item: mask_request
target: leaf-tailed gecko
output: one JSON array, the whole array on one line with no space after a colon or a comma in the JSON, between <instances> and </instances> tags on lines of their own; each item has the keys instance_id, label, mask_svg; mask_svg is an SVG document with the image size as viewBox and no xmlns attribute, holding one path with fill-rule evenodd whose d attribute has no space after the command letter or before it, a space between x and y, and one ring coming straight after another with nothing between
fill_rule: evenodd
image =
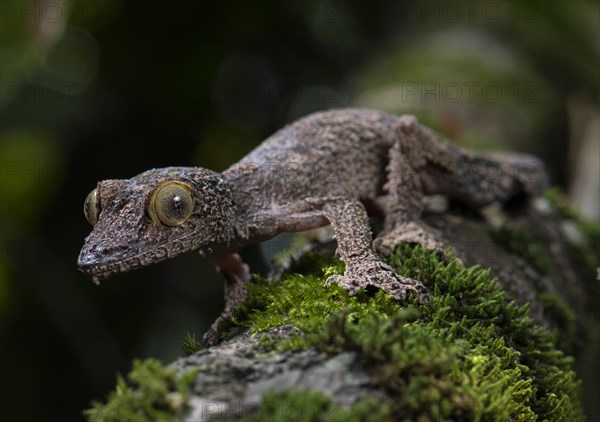
<instances>
[{"instance_id":1,"label":"leaf-tailed gecko","mask_svg":"<svg viewBox=\"0 0 600 422\"><path fill-rule=\"evenodd\" d=\"M225 309L222 317L230 315L236 304L246 298L244 283L250 280L248 268L236 253L243 246L271 238L282 232L299 232L331 224L337 241L337 252L346 265L344 275L329 276L327 283L336 282L352 295L362 288L377 288L402 301L411 292L421 301L427 301L427 289L420 281L398 275L380 259L375 250L388 255L399 242L412 242L433 250L442 250L444 245L435 231L420 221L424 195L440 193L474 207L480 207L495 201L505 202L518 194L537 195L546 183L540 160L525 154L484 155L458 147L442 139L410 115L397 116L373 110L349 108L319 112L300 119L279 130L237 163L221 173L197 167L173 167L149 170L130 179L100 181L85 201L84 212L94 229L86 239L78 259L78 267L97 283L104 278L196 250L210 259L225 276ZM383 230L373 242L368 220L370 213L383 215ZM218 321L204 337L209 344L218 340Z\"/></svg>"}]
</instances>

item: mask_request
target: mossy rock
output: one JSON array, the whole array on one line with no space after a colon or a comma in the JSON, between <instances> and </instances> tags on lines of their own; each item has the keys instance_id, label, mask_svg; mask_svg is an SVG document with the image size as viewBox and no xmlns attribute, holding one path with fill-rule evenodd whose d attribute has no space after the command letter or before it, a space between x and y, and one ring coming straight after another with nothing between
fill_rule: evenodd
<instances>
[{"instance_id":1,"label":"mossy rock","mask_svg":"<svg viewBox=\"0 0 600 422\"><path fill-rule=\"evenodd\" d=\"M589 274L589 268L579 268L568 242L558 238L561 221L575 216L560 209L551 201L539 209L553 206L557 212L528 210L504 219L504 225L494 227L477 215L446 214L427 220L454 241L476 234L481 241L495 240L513 260L497 260L486 266L442 259L439 255L416 246L400 245L387 261L401 275L421 280L431 291L429 303L420 305L412 296L400 304L381 292L362 291L353 298L336 285L324 286L328 275L344 273L344 263L328 254L314 251L302 254L275 282L256 277L249 287L250 298L223 326L225 333L221 344L204 350L190 333L184 339L185 356L166 368L154 361L137 362L127 382L120 378L115 392L110 394L106 403L97 402L86 413L90 420L297 420L307 420L534 421L584 421L580 382L573 369L574 358L593 337L585 333L598 327L592 305L598 301L590 282L576 280L577 286L563 276L565 265L574 273ZM519 278L519 289L506 289ZM573 257L572 261L560 261L556 256ZM585 352L577 363L586 362ZM593 365L580 373L593 372ZM573 305L587 300L585 307ZM572 295L562 294L568 286Z\"/></svg>"},{"instance_id":2,"label":"mossy rock","mask_svg":"<svg viewBox=\"0 0 600 422\"><path fill-rule=\"evenodd\" d=\"M246 387L231 395L231 403L244 403L230 416L244 420L261 420L266 414L292 417L292 408L299 415L313 418L289 420L321 420L327 414L342 416L346 420L395 420L399 414L410 420L584 420L579 397L580 384L571 368L572 359L556 348L556 334L529 319L527 306L520 307L509 301L488 270L478 267L464 268L454 262L445 263L435 254L416 247L402 245L388 260L402 275L418 278L432 288L430 303L422 305L411 298L405 303L398 303L381 292L369 296L366 291L352 298L338 286L324 287L325 276L343 272L343 264L337 259L308 254L293 266L298 270L304 266L312 269L316 260L320 260L323 271L322 276L285 273L280 281L272 283L259 279L250 287L251 299L229 323L233 326L248 328L245 337L248 341L237 361L200 352L176 363L177 372L184 374L191 365L199 370L202 377L211 378L220 375L225 379L237 372L238 381L246 379ZM297 366L332 366L333 358L349 352L346 365L339 364L335 370L345 373L351 370L368 374L369 389L381 392L376 400L369 400L369 394L343 398L345 405L337 404L330 391L305 384L297 373L286 380L281 374L292 373ZM248 364L266 363L273 367L273 356L279 356L279 380L272 385L264 383L260 402L242 398L258 388L253 380L264 372ZM148 410L169 409L168 400L157 406L153 393L132 401L138 408L130 411L143 419L152 417ZM320 351L318 359L290 365L291 357L300 350ZM191 406L203 406L217 413L216 408L232 410L227 400L211 398L209 392L209 400ZM130 378L144 391L155 391L144 384L154 381L139 379L139 363ZM173 381L162 387L164 398L175 391L181 381ZM193 392L206 395L210 388L196 382ZM124 405L123 394L116 393L110 399ZM102 414L99 406L87 415ZM119 391L129 391L121 380ZM295 327L285 331L280 327ZM104 409L110 409L110 401Z\"/></svg>"},{"instance_id":3,"label":"mossy rock","mask_svg":"<svg viewBox=\"0 0 600 422\"><path fill-rule=\"evenodd\" d=\"M369 298L365 293L351 298L339 287L324 287L324 277L289 274L279 283L252 286L252 301L238 313L236 321L257 333L263 333L274 327L290 325L300 328L301 333L279 342L271 342L277 350L311 347L330 353L339 353L345 350L358 350L373 374L372 382L388 393L389 400L382 403L394 414L401 414L410 420L529 420L582 420L579 398L579 384L570 366L572 360L556 348L554 334L536 324L529 318L526 306L519 307L507 300L503 291L490 276L490 272L479 267L463 268L454 263L443 263L435 254L416 247L401 246L388 260L400 274L424 280L434 289L430 302L422 306L412 299L401 305L380 292ZM338 260L323 260L324 275L343 272L343 267ZM312 267L315 257L308 257L307 261Z\"/></svg>"}]
</instances>

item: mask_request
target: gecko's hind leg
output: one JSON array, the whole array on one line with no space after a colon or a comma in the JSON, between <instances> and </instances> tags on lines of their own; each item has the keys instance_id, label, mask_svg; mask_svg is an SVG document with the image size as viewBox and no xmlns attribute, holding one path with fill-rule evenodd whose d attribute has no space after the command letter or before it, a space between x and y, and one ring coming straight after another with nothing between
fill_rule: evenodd
<instances>
[{"instance_id":1,"label":"gecko's hind leg","mask_svg":"<svg viewBox=\"0 0 600 422\"><path fill-rule=\"evenodd\" d=\"M427 163L427 156L420 138L422 134L416 118L408 116L400 116L397 131L398 136L396 141L389 151L389 160L387 168L387 176L385 206L384 228L375 240L374 245L379 252L389 256L399 243L410 243L417 244L427 249L442 252L445 246L440 232L429 226L420 220L423 207L424 186L422 180L422 173Z\"/></svg>"},{"instance_id":2,"label":"gecko's hind leg","mask_svg":"<svg viewBox=\"0 0 600 422\"><path fill-rule=\"evenodd\" d=\"M203 340L206 345L211 346L217 343L221 335L220 326L224 320L232 316L237 305L245 301L248 296L248 292L245 283L250 282L251 276L248 267L237 253L233 253L215 258L211 258L217 269L223 275L225 280L224 287L225 292L224 297L225 304L224 309L220 315L213 323L207 332L203 335Z\"/></svg>"}]
</instances>

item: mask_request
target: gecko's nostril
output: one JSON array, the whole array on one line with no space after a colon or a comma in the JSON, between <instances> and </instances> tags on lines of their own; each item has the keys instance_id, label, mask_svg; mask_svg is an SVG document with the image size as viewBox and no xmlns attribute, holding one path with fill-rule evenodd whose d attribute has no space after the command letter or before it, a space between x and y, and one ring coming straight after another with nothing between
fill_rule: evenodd
<instances>
[{"instance_id":1,"label":"gecko's nostril","mask_svg":"<svg viewBox=\"0 0 600 422\"><path fill-rule=\"evenodd\" d=\"M93 250L82 250L78 258L78 265L80 269L84 270L99 265L100 259L98 252Z\"/></svg>"},{"instance_id":2,"label":"gecko's nostril","mask_svg":"<svg viewBox=\"0 0 600 422\"><path fill-rule=\"evenodd\" d=\"M78 259L78 267L83 268L91 266L96 262L97 262L93 254L89 253L85 254L81 254Z\"/></svg>"}]
</instances>

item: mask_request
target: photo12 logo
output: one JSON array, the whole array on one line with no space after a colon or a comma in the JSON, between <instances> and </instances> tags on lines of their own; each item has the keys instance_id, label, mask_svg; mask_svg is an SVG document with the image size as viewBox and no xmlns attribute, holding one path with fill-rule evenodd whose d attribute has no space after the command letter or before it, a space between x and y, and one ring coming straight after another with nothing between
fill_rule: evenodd
<instances>
[{"instance_id":1,"label":"photo12 logo","mask_svg":"<svg viewBox=\"0 0 600 422\"><path fill-rule=\"evenodd\" d=\"M80 20L90 20L99 19L108 2L98 1L83 1L79 2L67 1L50 1L28 0L23 1L15 0L2 0L0 3L0 23L16 22L25 23L59 23L68 20L72 18Z\"/></svg>"},{"instance_id":2,"label":"photo12 logo","mask_svg":"<svg viewBox=\"0 0 600 422\"><path fill-rule=\"evenodd\" d=\"M419 101L423 103L427 102L442 103L456 103L461 101L465 101L469 103L485 102L492 103L498 102L507 97L516 103L531 103L536 102L536 94L538 91L538 86L535 82L519 81L515 81L508 84L502 84L497 82L493 82L463 81L465 82L405 82L401 84L401 94L400 101L404 103Z\"/></svg>"},{"instance_id":3,"label":"photo12 logo","mask_svg":"<svg viewBox=\"0 0 600 422\"><path fill-rule=\"evenodd\" d=\"M1 184L12 183L27 183L32 182L39 183L43 181L54 180L60 180L60 167L57 165L53 165L45 163L33 162L7 161L2 161L0 164L0 172L1 176L0 181Z\"/></svg>"},{"instance_id":4,"label":"photo12 logo","mask_svg":"<svg viewBox=\"0 0 600 422\"><path fill-rule=\"evenodd\" d=\"M96 86L92 86L78 82L71 82L67 81L61 82L35 83L18 83L10 81L4 81L0 86L0 104L6 105L11 103L28 104L62 104L93 103L101 100L101 93Z\"/></svg>"},{"instance_id":5,"label":"photo12 logo","mask_svg":"<svg viewBox=\"0 0 600 422\"><path fill-rule=\"evenodd\" d=\"M397 2L398 13L403 21L416 20L423 24L432 23L436 24L447 23L476 23L495 24L508 21L515 23L536 23L538 18L534 1L511 2L485 1L428 1L426 2Z\"/></svg>"}]
</instances>

